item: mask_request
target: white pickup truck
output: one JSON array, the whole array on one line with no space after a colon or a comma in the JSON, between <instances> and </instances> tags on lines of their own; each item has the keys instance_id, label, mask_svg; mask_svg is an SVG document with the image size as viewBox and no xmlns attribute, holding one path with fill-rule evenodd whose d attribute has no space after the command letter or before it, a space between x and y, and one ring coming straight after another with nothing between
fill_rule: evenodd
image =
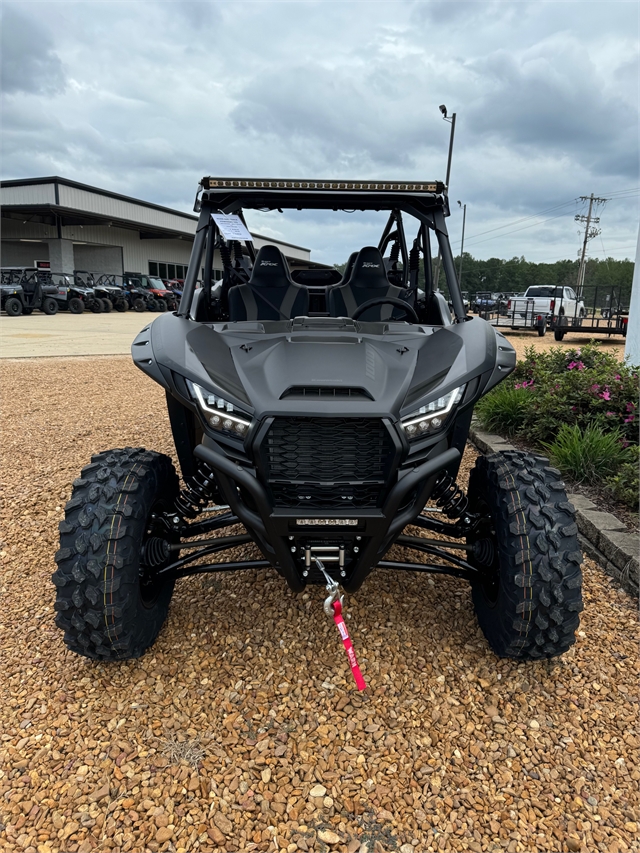
<instances>
[{"instance_id":1,"label":"white pickup truck","mask_svg":"<svg viewBox=\"0 0 640 853\"><path fill-rule=\"evenodd\" d=\"M577 297L574 290L570 287L561 287L548 285L530 286L523 296L510 298L507 305L507 312L511 315L519 315L524 318L537 317L541 315L547 317L551 316L582 319L585 315L585 309L584 302Z\"/></svg>"}]
</instances>

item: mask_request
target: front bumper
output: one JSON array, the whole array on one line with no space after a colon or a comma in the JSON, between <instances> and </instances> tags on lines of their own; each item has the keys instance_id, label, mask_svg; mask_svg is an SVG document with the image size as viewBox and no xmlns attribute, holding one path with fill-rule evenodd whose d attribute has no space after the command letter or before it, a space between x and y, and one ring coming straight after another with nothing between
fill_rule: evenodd
<instances>
[{"instance_id":1,"label":"front bumper","mask_svg":"<svg viewBox=\"0 0 640 853\"><path fill-rule=\"evenodd\" d=\"M320 557L330 571L349 593L357 590L406 525L416 518L428 499L439 472L459 464L460 451L453 447L443 451L435 447L430 458L403 472L389 490L380 508L318 509L277 508L273 506L268 493L254 469L228 457L217 443L207 437L195 449L195 454L215 472L221 488L230 507L252 535L265 556L283 576L292 590L301 591L308 583L317 582L313 555ZM333 523L347 520L356 524ZM304 524L311 518L315 524Z\"/></svg>"}]
</instances>

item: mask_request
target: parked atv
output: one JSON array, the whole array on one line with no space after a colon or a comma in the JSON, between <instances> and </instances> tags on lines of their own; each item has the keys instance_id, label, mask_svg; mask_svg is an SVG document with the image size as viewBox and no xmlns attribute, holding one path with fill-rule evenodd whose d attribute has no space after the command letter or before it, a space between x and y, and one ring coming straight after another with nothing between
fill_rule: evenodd
<instances>
[{"instance_id":1,"label":"parked atv","mask_svg":"<svg viewBox=\"0 0 640 853\"><path fill-rule=\"evenodd\" d=\"M110 305L105 304L105 299L97 295L95 289L96 280L93 273L83 270L74 270L73 277L74 287L85 294L84 303L85 307L93 313L108 313L111 309Z\"/></svg>"},{"instance_id":2,"label":"parked atv","mask_svg":"<svg viewBox=\"0 0 640 853\"><path fill-rule=\"evenodd\" d=\"M148 310L155 310L155 300L152 294L148 291L134 285L125 278L123 280L123 294L129 308L137 312L144 312ZM153 308L148 307L151 300L154 303Z\"/></svg>"},{"instance_id":3,"label":"parked atv","mask_svg":"<svg viewBox=\"0 0 640 853\"><path fill-rule=\"evenodd\" d=\"M148 303L148 310L161 312L170 311L175 311L177 307L177 300L173 291L166 288L164 282L159 278L138 273L125 272L124 279L133 287L144 290L149 294Z\"/></svg>"},{"instance_id":4,"label":"parked atv","mask_svg":"<svg viewBox=\"0 0 640 853\"><path fill-rule=\"evenodd\" d=\"M176 580L191 574L273 567L294 592L310 584L327 584L334 616L338 585L354 594L373 570L446 574L470 583L476 617L495 654L529 661L561 655L573 644L582 608L580 554L574 511L558 472L540 455L512 450L477 459L465 494L457 479L475 403L515 369L515 350L502 334L479 316L466 316L446 227L450 203L443 183L305 182L203 178L196 208L200 215L180 308L156 319L137 336L131 348L135 364L166 391L169 417L183 479L182 487L168 455L131 446L97 453L76 481L60 529L60 548L56 556L57 622L70 649L92 659L113 660L139 657L154 643L165 621ZM309 317L309 289L292 279L286 260L277 247L246 244L249 270L236 265L211 213L241 214L243 210L387 210L390 216L378 245L359 249L347 277L323 288L314 283L317 311ZM454 316L431 276L432 241L437 239ZM244 545L257 545L262 558L219 560L213 555ZM401 255L394 270L387 269L383 252L395 232ZM224 280L214 283L210 264L215 249L224 259ZM388 554L394 544L422 556L397 560ZM421 264L427 274L424 289L417 288ZM425 610L423 619L439 619L438 612ZM222 533L242 523L245 533ZM222 515L204 511L227 505ZM203 287L195 285L204 266ZM431 538L414 535L419 527Z\"/></svg>"},{"instance_id":5,"label":"parked atv","mask_svg":"<svg viewBox=\"0 0 640 853\"><path fill-rule=\"evenodd\" d=\"M9 316L29 315L35 310L39 310L48 315L55 315L58 311L58 304L54 297L56 288L52 285L49 273L28 267L2 267L0 281L2 307Z\"/></svg>"},{"instance_id":6,"label":"parked atv","mask_svg":"<svg viewBox=\"0 0 640 853\"><path fill-rule=\"evenodd\" d=\"M126 312L129 308L129 303L125 293L123 277L115 274L103 274L97 278L94 287L94 291L97 297L107 303L107 312L113 309L119 312Z\"/></svg>"},{"instance_id":7,"label":"parked atv","mask_svg":"<svg viewBox=\"0 0 640 853\"><path fill-rule=\"evenodd\" d=\"M77 287L73 282L73 276L62 273L51 272L49 276L51 283L55 287L55 291L51 294L58 304L59 310L75 314L79 314L83 313L88 304L94 301L93 290L89 288Z\"/></svg>"}]
</instances>

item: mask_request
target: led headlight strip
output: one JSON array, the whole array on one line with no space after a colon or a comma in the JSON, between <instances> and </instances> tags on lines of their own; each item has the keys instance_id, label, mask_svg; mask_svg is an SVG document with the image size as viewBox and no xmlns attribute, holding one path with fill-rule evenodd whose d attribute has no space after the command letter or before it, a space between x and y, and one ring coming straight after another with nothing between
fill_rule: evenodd
<instances>
[{"instance_id":1,"label":"led headlight strip","mask_svg":"<svg viewBox=\"0 0 640 853\"><path fill-rule=\"evenodd\" d=\"M444 192L444 184L438 181L432 182L407 182L403 183L383 182L350 182L328 181L303 181L266 179L261 180L247 179L219 178L207 177L202 180L203 189L266 189L270 190L287 189L295 189L325 191L364 191L385 192L440 193Z\"/></svg>"},{"instance_id":2,"label":"led headlight strip","mask_svg":"<svg viewBox=\"0 0 640 853\"><path fill-rule=\"evenodd\" d=\"M410 440L420 438L441 428L447 416L451 411L461 400L466 386L460 386L447 394L432 401L415 412L405 418L401 422L402 427Z\"/></svg>"},{"instance_id":3,"label":"led headlight strip","mask_svg":"<svg viewBox=\"0 0 640 853\"><path fill-rule=\"evenodd\" d=\"M243 416L235 410L233 404L199 386L187 379L187 384L192 394L207 422L214 429L234 434L238 437L243 437L247 433L251 423L247 415Z\"/></svg>"}]
</instances>

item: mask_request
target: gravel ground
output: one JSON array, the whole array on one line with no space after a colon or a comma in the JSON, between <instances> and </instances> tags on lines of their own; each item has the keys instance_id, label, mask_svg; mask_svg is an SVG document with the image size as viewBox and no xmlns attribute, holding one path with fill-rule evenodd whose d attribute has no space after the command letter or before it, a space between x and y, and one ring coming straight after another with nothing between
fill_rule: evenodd
<instances>
[{"instance_id":1,"label":"gravel ground","mask_svg":"<svg viewBox=\"0 0 640 853\"><path fill-rule=\"evenodd\" d=\"M567 335L561 343L556 341L551 333L542 338L535 333L500 329L515 348L519 360L525 358L525 348L532 346L538 351L545 351L555 347L560 347L566 349L573 349L595 341L599 343L602 349L614 353L621 361L624 359L625 339L619 336L613 336L609 338L605 336L595 336Z\"/></svg>"},{"instance_id":2,"label":"gravel ground","mask_svg":"<svg viewBox=\"0 0 640 853\"><path fill-rule=\"evenodd\" d=\"M322 589L293 595L273 571L193 578L178 583L167 623L155 647L140 660L106 666L68 653L54 624L52 573L58 522L72 482L93 451L140 443L172 453L162 392L122 357L89 364L87 359L3 362L5 429L2 443L4 504L1 644L3 675L0 691L0 850L45 853L64 851L370 851L636 851L640 816L637 719L638 634L635 603L589 560L585 567L585 610L577 644L562 660L524 665L493 657L475 623L468 586L450 579L376 573L346 605L352 637L369 689L358 696L335 628L321 611Z\"/></svg>"}]
</instances>

